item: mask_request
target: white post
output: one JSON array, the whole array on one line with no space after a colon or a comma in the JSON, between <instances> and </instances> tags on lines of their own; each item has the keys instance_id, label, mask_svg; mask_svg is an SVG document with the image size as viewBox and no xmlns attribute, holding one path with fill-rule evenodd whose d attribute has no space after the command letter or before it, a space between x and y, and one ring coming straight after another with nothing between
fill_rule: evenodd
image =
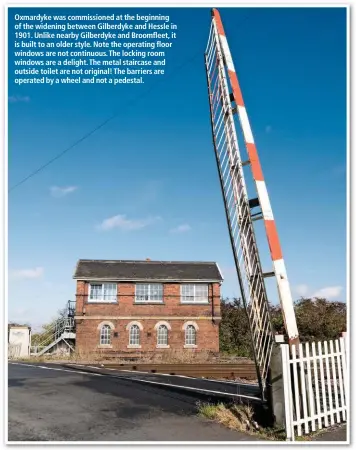
<instances>
[{"instance_id":1,"label":"white post","mask_svg":"<svg viewBox=\"0 0 356 450\"><path fill-rule=\"evenodd\" d=\"M348 364L348 358L347 360L348 352L348 347L347 336L347 332L342 332L342 337L344 341L345 354L346 364Z\"/></svg>"},{"instance_id":2,"label":"white post","mask_svg":"<svg viewBox=\"0 0 356 450\"><path fill-rule=\"evenodd\" d=\"M284 392L285 412L286 441L294 441L293 411L293 401L291 385L291 380L289 354L289 344L281 344L280 346L282 354L283 381Z\"/></svg>"},{"instance_id":3,"label":"white post","mask_svg":"<svg viewBox=\"0 0 356 450\"><path fill-rule=\"evenodd\" d=\"M28 356L30 356L31 352L31 347L32 331L30 327L29 329L29 333L28 348Z\"/></svg>"},{"instance_id":4,"label":"white post","mask_svg":"<svg viewBox=\"0 0 356 450\"><path fill-rule=\"evenodd\" d=\"M349 416L349 412L348 408L349 402L349 381L348 372L347 367L348 369L347 353L347 349L346 336L343 336L340 340L341 356L342 366L342 370L344 385L344 389L345 401L346 405L347 419Z\"/></svg>"}]
</instances>

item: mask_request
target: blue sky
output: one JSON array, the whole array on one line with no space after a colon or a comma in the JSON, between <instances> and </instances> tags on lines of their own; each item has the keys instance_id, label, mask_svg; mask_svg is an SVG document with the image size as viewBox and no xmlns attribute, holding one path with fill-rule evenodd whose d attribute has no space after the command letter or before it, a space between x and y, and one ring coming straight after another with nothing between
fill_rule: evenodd
<instances>
[{"instance_id":1,"label":"blue sky","mask_svg":"<svg viewBox=\"0 0 356 450\"><path fill-rule=\"evenodd\" d=\"M9 187L14 185L116 112L117 117L54 163L9 194L9 319L39 324L55 315L68 299L75 300L75 286L72 276L78 258L116 259L217 260L225 278L223 294L229 296L239 295L212 144L205 73L203 57L210 25L210 10L206 8L130 8L108 8L116 13L169 14L178 27L177 40L167 58L167 74L194 56L175 76L167 76L135 105L127 108L128 103L151 88L157 81L153 77L143 85L120 85L116 87L97 85L53 86L35 85L15 86L9 73ZM341 8L220 8L221 14L257 145L278 229L293 294L296 299L303 295L325 294L327 298L345 301L346 289L346 10ZM13 26L13 14L48 13L48 8L9 8L9 30ZM267 272L272 266L265 242L261 241L262 261ZM267 284L271 301L278 302L273 278ZM12 68L13 36L9 36L9 72ZM83 9L79 13L103 13L108 11ZM61 13L69 13L68 8L62 8ZM263 238L263 228L256 232Z\"/></svg>"}]
</instances>

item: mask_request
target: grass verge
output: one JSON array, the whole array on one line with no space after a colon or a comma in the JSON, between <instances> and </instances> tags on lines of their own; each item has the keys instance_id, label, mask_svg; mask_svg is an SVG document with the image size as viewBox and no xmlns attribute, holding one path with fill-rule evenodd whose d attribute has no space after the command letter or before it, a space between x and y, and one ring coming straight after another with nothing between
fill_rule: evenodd
<instances>
[{"instance_id":1,"label":"grass verge","mask_svg":"<svg viewBox=\"0 0 356 450\"><path fill-rule=\"evenodd\" d=\"M204 403L198 403L198 407L199 415L213 421L220 423L228 428L255 436L260 439L279 441L286 441L286 436L284 428L265 428L260 426L254 419L254 411L251 406L239 404L232 404L228 405L221 403L216 404ZM321 429L306 435L299 436L295 435L295 441L300 442L313 441L318 436L322 434L326 434L345 426L344 424L340 424L333 427Z\"/></svg>"},{"instance_id":2,"label":"grass verge","mask_svg":"<svg viewBox=\"0 0 356 450\"><path fill-rule=\"evenodd\" d=\"M199 415L206 418L217 422L225 426L230 429L250 434L254 436L258 439L285 441L286 437L283 429L271 428L263 428L254 420L254 411L252 407L248 405L236 404L227 405L222 403L215 404L207 403L198 403L198 409Z\"/></svg>"}]
</instances>

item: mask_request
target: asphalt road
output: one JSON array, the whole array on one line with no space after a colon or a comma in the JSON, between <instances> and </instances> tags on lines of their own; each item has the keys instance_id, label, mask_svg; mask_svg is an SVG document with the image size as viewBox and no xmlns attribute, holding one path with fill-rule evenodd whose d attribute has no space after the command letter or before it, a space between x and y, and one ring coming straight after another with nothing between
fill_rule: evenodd
<instances>
[{"instance_id":1,"label":"asphalt road","mask_svg":"<svg viewBox=\"0 0 356 450\"><path fill-rule=\"evenodd\" d=\"M196 399L183 393L172 392L158 388L153 385L142 385L129 380L81 372L77 370L52 365L42 366L8 363L8 441L122 441L202 441L253 441L257 438L227 429L220 425L198 417Z\"/></svg>"}]
</instances>

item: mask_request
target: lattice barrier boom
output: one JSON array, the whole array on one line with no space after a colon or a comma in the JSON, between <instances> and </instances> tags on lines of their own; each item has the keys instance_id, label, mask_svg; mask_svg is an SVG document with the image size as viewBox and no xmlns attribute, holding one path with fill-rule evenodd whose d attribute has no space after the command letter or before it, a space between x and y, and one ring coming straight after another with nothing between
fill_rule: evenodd
<instances>
[{"instance_id":1,"label":"lattice barrier boom","mask_svg":"<svg viewBox=\"0 0 356 450\"><path fill-rule=\"evenodd\" d=\"M223 195L231 242L243 300L249 317L255 359L262 391L265 386L273 342L273 335L269 313L267 296L262 269L253 226L253 218L244 178L243 169L236 131L233 112L222 51L216 23L213 19L205 55L205 59L214 147Z\"/></svg>"},{"instance_id":2,"label":"lattice barrier boom","mask_svg":"<svg viewBox=\"0 0 356 450\"><path fill-rule=\"evenodd\" d=\"M280 243L275 221L261 165L240 86L219 12L215 8L212 11L212 20L214 29L217 35L216 39L220 45L220 52L228 74L227 78L229 82L231 90L230 98L236 105L233 109L239 119L239 123L243 137L248 159L245 163L251 169L251 173L254 181L257 194L257 198L252 199L254 206L260 207L260 212L255 219L259 218L263 220L264 224L274 270L273 273L276 279L280 303L285 325L288 335L290 344L296 344L300 341L295 316L292 296Z\"/></svg>"}]
</instances>

